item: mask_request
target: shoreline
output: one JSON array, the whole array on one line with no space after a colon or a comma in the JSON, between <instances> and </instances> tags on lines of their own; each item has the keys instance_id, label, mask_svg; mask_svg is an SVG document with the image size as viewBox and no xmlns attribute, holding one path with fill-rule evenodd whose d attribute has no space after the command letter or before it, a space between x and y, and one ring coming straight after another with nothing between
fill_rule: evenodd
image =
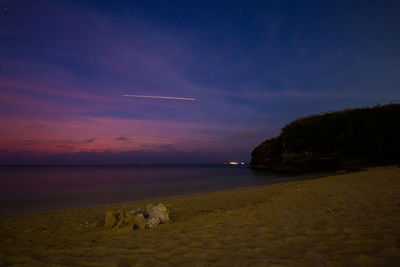
<instances>
[{"instance_id":1,"label":"shoreline","mask_svg":"<svg viewBox=\"0 0 400 267\"><path fill-rule=\"evenodd\" d=\"M82 209L103 208L103 207L121 205L128 203L145 202L154 202L161 201L165 199L175 198L182 197L190 197L199 195L217 193L223 193L228 191L246 189L252 189L260 187L264 187L277 184L285 183L289 183L306 180L310 180L317 179L325 177L324 175L318 173L314 174L308 174L312 177L288 178L282 178L282 181L275 181L271 183L262 185L252 185L235 187L217 190L211 189L209 191L205 191L194 193L185 193L170 195L161 196L157 196L141 199L135 199L127 201L119 201L108 203L102 203L91 205L86 205L71 207L56 208L47 210L36 210L18 211L14 213L0 213L0 218L3 216L33 215L37 214L57 212L61 212L65 211ZM329 176L339 175L337 174L333 174Z\"/></svg>"},{"instance_id":2,"label":"shoreline","mask_svg":"<svg viewBox=\"0 0 400 267\"><path fill-rule=\"evenodd\" d=\"M233 189L221 191L127 202L126 210L142 207L149 203L157 204L161 202L170 207L171 221L156 228L134 231L130 228L121 228L114 232L104 228L104 213L108 210L119 210L124 203L50 211L0 216L0 232L3 243L0 247L0 265L22 264L55 266L59 265L100 266L122 266L187 265L196 262L201 266L210 264L219 266L246 265L317 265L322 266L350 264L355 266L400 264L400 168L396 166L372 168L358 172L258 186Z\"/></svg>"},{"instance_id":3,"label":"shoreline","mask_svg":"<svg viewBox=\"0 0 400 267\"><path fill-rule=\"evenodd\" d=\"M278 183L293 182L295 181L319 178L327 175L330 173L313 172L315 173L289 174L280 174L269 171L261 170L251 170L255 174L253 177L247 174L247 179L251 182L242 181L238 183L236 177L232 177L232 184L228 183L229 178L224 185L216 179L216 183L205 182L204 184L196 184L195 179L193 184L188 183L182 186L178 184L176 189L171 190L171 186L163 190L157 187L163 183L160 179L159 184L153 185L144 183L136 188L131 188L128 190L119 189L122 194L118 195L118 192L114 191L115 197L110 197L112 192L105 189L91 191L87 188L83 190L79 190L77 195L73 190L64 191L60 190L47 193L42 195L38 194L34 197L29 197L29 191L26 198L18 199L21 193L17 194L17 199L8 196L0 201L0 216L44 212L81 208L85 208L137 201L143 201L180 196L189 196L195 194L199 194L217 192L242 188L248 188L258 186L265 186ZM143 186L143 190L137 196L138 188ZM84 190L88 190L88 195L84 194ZM102 191L104 198L100 195ZM154 191L151 187L156 188ZM128 194L129 190L133 190ZM86 168L91 166L84 166Z\"/></svg>"}]
</instances>

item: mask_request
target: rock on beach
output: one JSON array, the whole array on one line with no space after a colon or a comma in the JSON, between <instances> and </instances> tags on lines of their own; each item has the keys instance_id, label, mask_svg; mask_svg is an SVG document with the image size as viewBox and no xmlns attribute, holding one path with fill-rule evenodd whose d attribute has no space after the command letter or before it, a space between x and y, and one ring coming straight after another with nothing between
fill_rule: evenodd
<instances>
[{"instance_id":1,"label":"rock on beach","mask_svg":"<svg viewBox=\"0 0 400 267\"><path fill-rule=\"evenodd\" d=\"M105 213L105 228L111 229L115 230L125 226L133 227L134 230L148 228L153 228L157 226L162 223L166 222L170 219L169 216L169 210L164 204L160 203L158 205L148 204L144 210L140 209L141 208L137 209L126 212L122 211L114 212L110 210Z\"/></svg>"}]
</instances>

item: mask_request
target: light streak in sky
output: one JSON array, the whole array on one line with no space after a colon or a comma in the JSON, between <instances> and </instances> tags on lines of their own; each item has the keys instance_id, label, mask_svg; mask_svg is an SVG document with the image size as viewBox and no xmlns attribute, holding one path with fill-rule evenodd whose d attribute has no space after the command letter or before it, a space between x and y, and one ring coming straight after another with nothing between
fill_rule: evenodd
<instances>
[{"instance_id":1,"label":"light streak in sky","mask_svg":"<svg viewBox=\"0 0 400 267\"><path fill-rule=\"evenodd\" d=\"M126 94L121 96L129 97L146 98L150 98L163 99L180 100L193 101L196 99L192 98L176 97L160 96L152 96L140 95Z\"/></svg>"}]
</instances>

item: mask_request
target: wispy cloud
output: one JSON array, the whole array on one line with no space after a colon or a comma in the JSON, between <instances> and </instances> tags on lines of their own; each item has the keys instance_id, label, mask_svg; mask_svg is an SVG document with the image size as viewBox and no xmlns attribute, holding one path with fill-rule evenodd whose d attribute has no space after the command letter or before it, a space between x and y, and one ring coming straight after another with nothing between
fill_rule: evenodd
<instances>
[{"instance_id":1,"label":"wispy cloud","mask_svg":"<svg viewBox=\"0 0 400 267\"><path fill-rule=\"evenodd\" d=\"M76 147L75 146L65 145L58 145L57 148L63 149L74 150Z\"/></svg>"},{"instance_id":2,"label":"wispy cloud","mask_svg":"<svg viewBox=\"0 0 400 267\"><path fill-rule=\"evenodd\" d=\"M43 124L30 123L28 127L32 129L38 129L38 128L40 129L45 127L47 127Z\"/></svg>"},{"instance_id":3,"label":"wispy cloud","mask_svg":"<svg viewBox=\"0 0 400 267\"><path fill-rule=\"evenodd\" d=\"M117 138L114 140L121 141L128 141L132 139L122 136Z\"/></svg>"}]
</instances>

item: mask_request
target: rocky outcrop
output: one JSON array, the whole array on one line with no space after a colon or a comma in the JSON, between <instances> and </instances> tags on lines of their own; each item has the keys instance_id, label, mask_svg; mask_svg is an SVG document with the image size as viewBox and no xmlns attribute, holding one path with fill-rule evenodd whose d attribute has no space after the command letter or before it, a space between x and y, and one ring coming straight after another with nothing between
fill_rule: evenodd
<instances>
[{"instance_id":1,"label":"rocky outcrop","mask_svg":"<svg viewBox=\"0 0 400 267\"><path fill-rule=\"evenodd\" d=\"M153 228L161 223L163 223L169 220L169 211L164 205L160 203L159 205L155 206L154 207L151 203L147 206L146 207L144 215L147 217L146 224L146 228Z\"/></svg>"},{"instance_id":2,"label":"rocky outcrop","mask_svg":"<svg viewBox=\"0 0 400 267\"><path fill-rule=\"evenodd\" d=\"M151 204L147 205L145 209L137 209L126 212L122 209L116 212L110 211L105 212L105 227L109 229L115 230L124 227L129 227L136 230L147 228L153 228L157 226L162 223L169 221L169 210L166 206L161 203L155 206Z\"/></svg>"},{"instance_id":3,"label":"rocky outcrop","mask_svg":"<svg viewBox=\"0 0 400 267\"><path fill-rule=\"evenodd\" d=\"M297 119L284 127L279 136L265 141L253 150L250 167L255 168L286 172L296 172L325 171L339 169L350 169L379 164L396 163L400 161L400 104L389 104L382 106L377 106L370 108L353 109L310 116Z\"/></svg>"},{"instance_id":4,"label":"rocky outcrop","mask_svg":"<svg viewBox=\"0 0 400 267\"><path fill-rule=\"evenodd\" d=\"M117 221L117 217L116 214L115 214L111 211L107 211L105 214L105 227L108 228L112 228L115 224L116 226Z\"/></svg>"}]
</instances>

